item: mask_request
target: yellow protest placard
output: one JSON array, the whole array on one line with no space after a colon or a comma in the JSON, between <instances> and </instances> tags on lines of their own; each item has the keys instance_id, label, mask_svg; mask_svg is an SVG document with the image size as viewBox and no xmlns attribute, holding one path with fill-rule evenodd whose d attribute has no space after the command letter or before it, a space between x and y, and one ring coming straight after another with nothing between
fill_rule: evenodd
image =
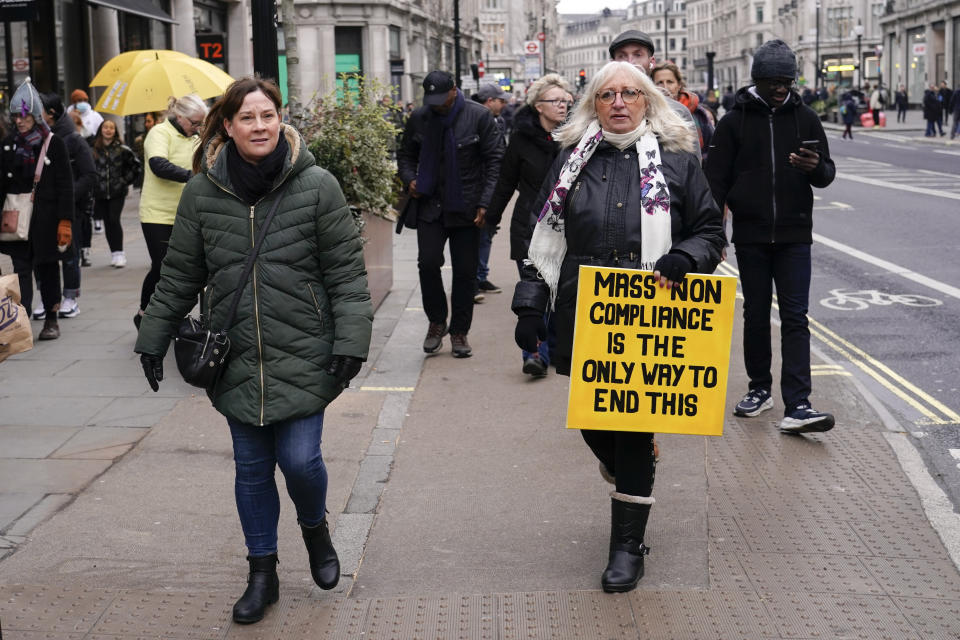
<instances>
[{"instance_id":1,"label":"yellow protest placard","mask_svg":"<svg viewBox=\"0 0 960 640\"><path fill-rule=\"evenodd\" d=\"M651 272L587 266L580 266L567 419L567 428L709 435L722 435L736 290L736 277L689 274L678 289L659 288Z\"/></svg>"}]
</instances>

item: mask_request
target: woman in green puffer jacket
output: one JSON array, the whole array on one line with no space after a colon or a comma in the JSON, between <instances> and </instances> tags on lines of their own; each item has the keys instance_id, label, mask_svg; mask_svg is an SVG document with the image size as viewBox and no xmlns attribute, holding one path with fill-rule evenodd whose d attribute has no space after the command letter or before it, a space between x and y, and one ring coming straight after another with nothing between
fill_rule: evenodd
<instances>
[{"instance_id":1,"label":"woman in green puffer jacket","mask_svg":"<svg viewBox=\"0 0 960 640\"><path fill-rule=\"evenodd\" d=\"M233 83L207 116L202 142L194 159L194 175L183 190L159 282L143 317L136 346L148 381L155 392L163 376L162 361L171 337L202 292L211 328L222 328L237 287L244 289L229 335L232 347L222 375L209 394L216 409L226 416L234 443L237 506L249 554L250 571L247 589L233 609L233 619L240 623L256 622L278 597L277 528L280 507L274 468L279 465L297 512L314 580L324 590L335 587L341 573L325 516L327 475L320 448L324 409L350 382L367 356L372 326L372 311L359 235L336 179L316 164L298 131L280 122L281 94L272 82L246 77ZM245 260L275 199L282 198L247 282L238 282Z\"/></svg>"}]
</instances>

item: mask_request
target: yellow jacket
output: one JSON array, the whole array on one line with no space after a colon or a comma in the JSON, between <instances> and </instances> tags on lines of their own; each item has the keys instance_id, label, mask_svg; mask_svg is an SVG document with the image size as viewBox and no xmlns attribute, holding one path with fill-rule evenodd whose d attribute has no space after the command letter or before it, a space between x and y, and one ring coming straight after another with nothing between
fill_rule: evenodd
<instances>
[{"instance_id":1,"label":"yellow jacket","mask_svg":"<svg viewBox=\"0 0 960 640\"><path fill-rule=\"evenodd\" d=\"M173 225L178 205L185 183L157 177L150 166L150 159L154 157L164 158L173 164L189 170L192 166L192 156L199 142L199 136L185 136L167 119L151 128L144 141L144 178L139 208L141 222Z\"/></svg>"}]
</instances>

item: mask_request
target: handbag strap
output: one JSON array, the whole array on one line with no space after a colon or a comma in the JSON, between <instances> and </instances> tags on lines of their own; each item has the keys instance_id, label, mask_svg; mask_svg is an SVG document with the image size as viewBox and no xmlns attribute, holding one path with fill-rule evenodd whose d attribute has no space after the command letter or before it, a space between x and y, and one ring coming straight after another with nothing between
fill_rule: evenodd
<instances>
[{"instance_id":1,"label":"handbag strap","mask_svg":"<svg viewBox=\"0 0 960 640\"><path fill-rule=\"evenodd\" d=\"M244 286L253 268L254 262L258 254L267 232L269 226L277 210L286 190L286 185L280 192L277 198L274 202L262 226L258 237L247 259L237 287L227 318L223 331L227 331L231 326L238 308Z\"/></svg>"},{"instance_id":2,"label":"handbag strap","mask_svg":"<svg viewBox=\"0 0 960 640\"><path fill-rule=\"evenodd\" d=\"M45 162L46 154L53 135L51 131L46 137L42 146L40 154L36 163L34 182L31 192L31 202L33 202L36 189L37 186L40 181Z\"/></svg>"}]
</instances>

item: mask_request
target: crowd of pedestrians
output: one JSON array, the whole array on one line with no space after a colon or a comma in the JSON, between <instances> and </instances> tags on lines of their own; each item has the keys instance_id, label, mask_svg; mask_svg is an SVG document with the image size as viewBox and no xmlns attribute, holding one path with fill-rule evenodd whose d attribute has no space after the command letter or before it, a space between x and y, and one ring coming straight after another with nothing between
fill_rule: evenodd
<instances>
[{"instance_id":1,"label":"crowd of pedestrians","mask_svg":"<svg viewBox=\"0 0 960 640\"><path fill-rule=\"evenodd\" d=\"M382 103L402 134L392 142L403 192L398 227L416 233L418 274L427 325L422 347L425 354L439 353L448 334L453 357L469 358L474 305L502 289L490 281L490 253L509 203L519 191L507 225L510 256L519 271L511 302L523 375L570 375L580 265L649 270L660 287L673 288L692 273L710 274L727 255L726 221L730 219L743 296L743 352L749 386L733 413L746 419L774 408L770 312L775 287L781 320L780 429L786 433L826 432L835 426L835 416L813 409L807 315L811 274L813 188L826 188L836 176L826 135L811 102L824 96L796 89L797 56L782 40L766 41L754 51L750 85L698 96L673 62L657 60L653 38L631 29L612 38L608 63L577 92L559 74L547 74L527 87L522 102L489 82L467 96L447 71L434 69L422 80L423 105ZM229 424L236 465L236 505L247 548L248 584L232 611L235 622L256 623L279 597L277 522L281 511L274 469L281 467L307 550L313 579L323 590L335 587L341 573L326 519L327 475L320 446L326 406L348 386L367 356L373 317L358 231L337 181L315 162L301 133L283 120L281 93L271 81L248 77L234 82L211 107L195 95L171 97L166 112L143 114L145 132L126 147L116 120L96 113L83 89L74 90L67 108L57 94L40 94L27 80L9 102L13 128L5 137L0 162L0 192L10 203L34 194L29 237L0 239L0 251L11 257L26 308L33 308L35 278L40 294L33 317L44 321L39 340L59 338L59 320L79 314L81 267L94 264L90 237L102 227L115 269L127 265L121 216L131 185L140 189L139 217L150 260L134 319L138 332L135 348L149 386L156 392L164 378L163 357L199 297L207 326L229 332L229 356L207 395ZM606 592L630 591L642 578L658 451L653 434L610 429L580 430L612 490L609 553L598 580ZM927 88L922 101L928 136L959 133L960 97L944 84ZM839 111L848 139L863 104L878 127L890 98L879 84L873 90L839 96ZM906 109L907 95L902 84L892 98L899 122ZM448 250L453 280L448 296L441 273Z\"/></svg>"}]
</instances>

